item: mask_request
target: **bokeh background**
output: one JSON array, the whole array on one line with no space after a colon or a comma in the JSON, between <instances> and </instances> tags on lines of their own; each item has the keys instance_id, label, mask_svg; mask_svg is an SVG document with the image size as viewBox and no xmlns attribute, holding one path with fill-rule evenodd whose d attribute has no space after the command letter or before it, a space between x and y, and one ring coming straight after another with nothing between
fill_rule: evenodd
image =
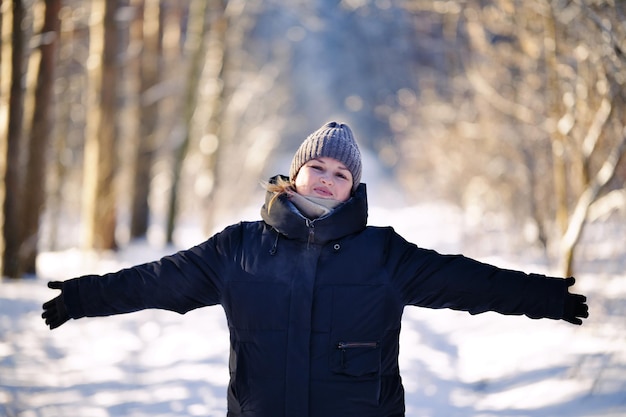
<instances>
[{"instance_id":1,"label":"bokeh background","mask_svg":"<svg viewBox=\"0 0 626 417\"><path fill-rule=\"evenodd\" d=\"M51 349L55 335L40 334L39 303L49 296L45 281L132 265L201 241L231 221L257 219L264 183L272 174L287 173L290 159L300 142L323 123L334 119L351 125L364 155L364 180L368 185L372 221L393 225L416 243L522 269L578 279L576 289L594 295L590 332L600 331L605 349L573 353L563 372L592 362L599 374L624 367L623 355L613 353L624 341L624 306L626 271L626 2L594 0L290 0L1 0L0 5L0 183L1 273L0 410L11 416L65 415L44 406L56 383L71 385L75 380L51 380L37 406L19 399L31 383L31 357L20 341L31 340L50 360L78 354L70 348ZM624 382L611 382L607 403L624 415ZM445 395L438 397L434 415L454 415L438 406L454 403ZM94 415L128 415L128 409L103 407ZM566 410L571 415L610 415L604 410L583 414L577 402ZM151 341L164 332L134 324ZM63 363L56 362L47 375L65 371ZM453 342L443 350L458 358ZM434 383L432 392L453 392ZM190 413L177 405L172 412ZM3 379L12 372L20 377Z\"/></svg>"}]
</instances>

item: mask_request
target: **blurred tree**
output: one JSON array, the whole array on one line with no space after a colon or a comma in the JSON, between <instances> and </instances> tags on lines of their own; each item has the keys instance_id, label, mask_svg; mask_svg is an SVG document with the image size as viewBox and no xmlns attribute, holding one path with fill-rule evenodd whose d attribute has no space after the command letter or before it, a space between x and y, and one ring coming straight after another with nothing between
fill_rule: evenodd
<instances>
[{"instance_id":1,"label":"blurred tree","mask_svg":"<svg viewBox=\"0 0 626 417\"><path fill-rule=\"evenodd\" d=\"M217 220L216 211L216 186L222 182L219 169L224 149L222 130L225 98L224 80L228 71L226 64L227 51L226 40L228 32L231 28L226 13L226 0L217 0L210 3L208 12L211 23L207 35L207 53L202 74L200 94L193 127L196 133L198 154L199 153L198 163L202 169L195 179L194 188L198 195L204 220L203 231L208 235L212 234L212 230Z\"/></svg>"},{"instance_id":2,"label":"blurred tree","mask_svg":"<svg viewBox=\"0 0 626 417\"><path fill-rule=\"evenodd\" d=\"M10 89L8 103L8 124L6 142L5 166L3 216L4 223L2 229L4 241L4 248L2 256L2 275L13 278L20 278L23 272L19 261L22 249L21 218L20 205L23 194L22 183L24 176L24 169L22 155L24 151L24 133L23 124L27 66L28 62L28 44L31 20L27 18L28 14L27 9L33 5L26 1L14 0L12 4L11 55L11 70ZM3 43L3 49L10 46Z\"/></svg>"},{"instance_id":3,"label":"blurred tree","mask_svg":"<svg viewBox=\"0 0 626 417\"><path fill-rule=\"evenodd\" d=\"M28 146L28 160L26 168L24 189L29 191L24 193L22 214L22 247L20 261L24 265L20 268L25 272L31 274L36 273L36 261L40 232L40 225L41 217L46 200L46 168L49 150L49 143L52 127L52 108L53 89L59 30L60 25L59 12L61 5L61 0L45 0L44 22L38 38L39 42L40 58L35 96L34 111Z\"/></svg>"},{"instance_id":4,"label":"blurred tree","mask_svg":"<svg viewBox=\"0 0 626 417\"><path fill-rule=\"evenodd\" d=\"M165 4L163 0L139 0L133 5L136 9L135 30L132 42L137 44L139 66L138 64L139 92L138 102L139 108L139 123L136 141L136 149L131 197L131 207L130 238L144 237L148 230L150 210L149 205L149 199L152 170L156 152L159 114L160 86L163 77L162 66Z\"/></svg>"},{"instance_id":5,"label":"blurred tree","mask_svg":"<svg viewBox=\"0 0 626 417\"><path fill-rule=\"evenodd\" d=\"M558 121L564 113L563 93L559 79L559 73L557 52L563 39L561 28L557 25L554 4L547 2L544 9L544 40L543 45L546 68L546 98L547 103L546 116L548 121ZM568 208L567 171L567 161L565 149L566 143L566 132L561 129L554 129L550 132L552 148L552 166L555 203L555 220L559 233L564 233L567 227L569 212ZM549 129L556 124L552 123Z\"/></svg>"},{"instance_id":6,"label":"blurred tree","mask_svg":"<svg viewBox=\"0 0 626 417\"><path fill-rule=\"evenodd\" d=\"M569 154L575 177L574 191L566 209L569 215L566 228L562 232L559 244L560 254L560 268L566 276L574 273L574 252L588 221L588 215L592 207L602 205L612 195L611 191L624 190L625 180L616 175L626 155L626 58L624 49L626 45L626 4L622 2L589 2L577 0L572 7L579 18L580 28L573 29L569 15L570 10L555 11L556 19L566 28L567 38L573 40L567 49L571 58L561 66L569 71L559 71L560 81L568 87L563 96L565 110L556 124L557 131L567 136L571 145L565 151Z\"/></svg>"},{"instance_id":7,"label":"blurred tree","mask_svg":"<svg viewBox=\"0 0 626 417\"><path fill-rule=\"evenodd\" d=\"M446 2L446 6L417 2L413 4L419 15L431 13L442 27L445 21L457 21L456 29L441 49L455 52L446 56L458 56L463 67L445 74L452 81L448 89L420 91L424 101L417 116L422 145L406 140L405 162L411 163L416 150L430 158L430 167L447 195L466 207L468 215L483 232L492 228L507 211L509 220L521 227L528 218L533 220L536 238L558 259L560 274L572 275L574 263L574 250L582 234L589 210L613 189L623 189L624 181L615 177L624 154L624 85L626 81L625 62L622 50L626 37L624 22L624 3L575 1L568 3L540 0L522 3L510 0Z\"/></svg>"},{"instance_id":8,"label":"blurred tree","mask_svg":"<svg viewBox=\"0 0 626 417\"><path fill-rule=\"evenodd\" d=\"M90 89L93 95L87 107L88 127L86 132L85 145L83 211L83 245L88 248L97 249L117 249L115 236L117 217L116 175L118 167L118 120L117 116L118 102L118 67L119 25L116 19L120 11L120 0L93 0L91 4L90 49Z\"/></svg>"},{"instance_id":9,"label":"blurred tree","mask_svg":"<svg viewBox=\"0 0 626 417\"><path fill-rule=\"evenodd\" d=\"M11 73L9 68L11 49L9 43L3 40L10 38L8 31L11 14L3 10L1 1L0 3L0 180L0 201L4 202L0 212L0 275L4 274L5 231L4 233L4 204L6 193L6 184L5 179L7 156L7 145L8 139L7 135L8 125L9 99L10 82L6 75Z\"/></svg>"},{"instance_id":10,"label":"blurred tree","mask_svg":"<svg viewBox=\"0 0 626 417\"><path fill-rule=\"evenodd\" d=\"M206 35L209 30L210 21L208 12L211 1L203 0L191 0L189 14L189 27L186 35L185 50L189 55L189 64L185 81L182 115L183 119L183 137L175 152L173 172L173 178L168 205L166 233L166 243L172 243L177 217L179 210L180 185L184 162L192 139L194 115L198 101L198 91L200 87L200 82L206 56L206 50L207 44Z\"/></svg>"},{"instance_id":11,"label":"blurred tree","mask_svg":"<svg viewBox=\"0 0 626 417\"><path fill-rule=\"evenodd\" d=\"M222 118L224 114L225 91L223 85L226 69L225 64L226 52L226 37L229 26L229 21L225 13L227 1L223 0L210 1L208 13L211 24L207 36L207 47L206 58L201 78L202 87L199 92L199 99L193 126L197 142L197 147L199 155L198 162L201 168L200 173L195 178L194 188L199 196L204 213L203 231L208 235L212 234L212 229L216 222L216 187L222 180L218 167L223 155L222 130Z\"/></svg>"}]
</instances>

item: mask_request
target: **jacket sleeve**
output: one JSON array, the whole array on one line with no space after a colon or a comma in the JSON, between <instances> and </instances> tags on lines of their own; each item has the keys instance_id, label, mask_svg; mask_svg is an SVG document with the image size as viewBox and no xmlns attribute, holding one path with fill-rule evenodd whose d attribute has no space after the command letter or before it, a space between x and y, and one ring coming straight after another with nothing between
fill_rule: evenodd
<instances>
[{"instance_id":1,"label":"jacket sleeve","mask_svg":"<svg viewBox=\"0 0 626 417\"><path fill-rule=\"evenodd\" d=\"M419 248L393 232L388 245L389 255L393 260L394 269L392 276L405 304L433 308L447 308L465 311L474 314L492 311L508 315L525 315L531 318L547 318L562 319L567 286L565 279L548 277L537 274L527 274L521 271L503 269L471 259L461 255L443 255L431 250Z\"/></svg>"},{"instance_id":2,"label":"jacket sleeve","mask_svg":"<svg viewBox=\"0 0 626 417\"><path fill-rule=\"evenodd\" d=\"M65 303L71 318L102 316L127 313L150 308L170 310L183 314L195 308L217 304L221 302L222 286L229 252L236 243L236 226L231 226L203 243L190 249L168 256L156 261L135 266L102 276L90 275L65 281L63 289Z\"/></svg>"}]
</instances>

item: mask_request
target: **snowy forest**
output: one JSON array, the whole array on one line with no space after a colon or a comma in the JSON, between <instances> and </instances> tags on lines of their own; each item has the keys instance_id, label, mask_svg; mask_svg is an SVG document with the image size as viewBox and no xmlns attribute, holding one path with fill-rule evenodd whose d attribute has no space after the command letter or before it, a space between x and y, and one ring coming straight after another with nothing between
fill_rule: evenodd
<instances>
[{"instance_id":1,"label":"snowy forest","mask_svg":"<svg viewBox=\"0 0 626 417\"><path fill-rule=\"evenodd\" d=\"M580 276L576 287L595 295L588 333L523 319L494 324L490 315L460 321L457 312L444 313L435 330L427 324L436 312L407 317L405 341L417 348L403 351L406 368L420 374L418 383L407 377L407 393L421 398L408 401L407 416L617 416L626 413L626 173L626 2L617 0L0 0L0 253L0 414L11 416L224 415L222 393L227 373L227 346L198 335L193 326L204 325L227 340L227 329L213 311L214 322L193 313L186 321L157 311L57 332L77 342L54 340L39 318L40 303L51 296L44 280L108 271L150 259L205 239L231 221L257 219L264 192L262 185L272 174L287 173L291 156L305 136L330 119L350 124L364 155L364 182L368 184L371 222L391 224L416 243L520 268L531 267L558 276ZM212 375L205 390L194 367ZM138 352L159 338L161 345L139 358ZM575 341L564 359L555 359L554 352ZM507 366L493 358L506 349L512 364ZM105 347L94 348L98 335L110 334ZM164 365L171 365L167 378L155 375ZM190 350L192 359L172 359ZM531 384L531 391L506 391ZM41 368L49 375L34 383ZM546 400L555 392L559 407ZM79 360L61 362L70 352ZM119 378L131 378L127 385L116 385ZM136 403L154 405L137 412ZM104 398L90 391L103 387ZM214 347L200 354L199 345ZM91 353L97 364L86 364ZM466 359L467 351L481 358Z\"/></svg>"},{"instance_id":2,"label":"snowy forest","mask_svg":"<svg viewBox=\"0 0 626 417\"><path fill-rule=\"evenodd\" d=\"M201 216L203 229L208 235L219 217L258 200L259 182L285 169L289 155L304 137L327 120L340 119L353 126L361 146L381 168L379 174L400 187L405 202L443 199L471 213L477 227L502 227L516 231L522 245L541 247L564 275L575 273L576 248L587 223L610 216L624 218L625 196L626 106L626 31L623 1L393 1L389 0L301 1L207 1L201 0L31 1L2 2L2 33L0 123L2 142L2 276L16 278L35 273L38 252L74 246L98 250L111 250L151 233L162 242L173 243L177 227L188 216Z\"/></svg>"}]
</instances>

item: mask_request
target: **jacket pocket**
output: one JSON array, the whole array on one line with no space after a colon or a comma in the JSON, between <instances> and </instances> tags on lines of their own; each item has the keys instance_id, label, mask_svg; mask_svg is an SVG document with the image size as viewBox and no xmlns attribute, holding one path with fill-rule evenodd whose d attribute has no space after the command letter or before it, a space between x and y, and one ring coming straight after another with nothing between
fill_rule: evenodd
<instances>
[{"instance_id":1,"label":"jacket pocket","mask_svg":"<svg viewBox=\"0 0 626 417\"><path fill-rule=\"evenodd\" d=\"M380 368L381 356L379 342L375 341L367 341L347 342L341 341L336 344L331 355L331 372L357 377L370 376L378 375Z\"/></svg>"}]
</instances>

